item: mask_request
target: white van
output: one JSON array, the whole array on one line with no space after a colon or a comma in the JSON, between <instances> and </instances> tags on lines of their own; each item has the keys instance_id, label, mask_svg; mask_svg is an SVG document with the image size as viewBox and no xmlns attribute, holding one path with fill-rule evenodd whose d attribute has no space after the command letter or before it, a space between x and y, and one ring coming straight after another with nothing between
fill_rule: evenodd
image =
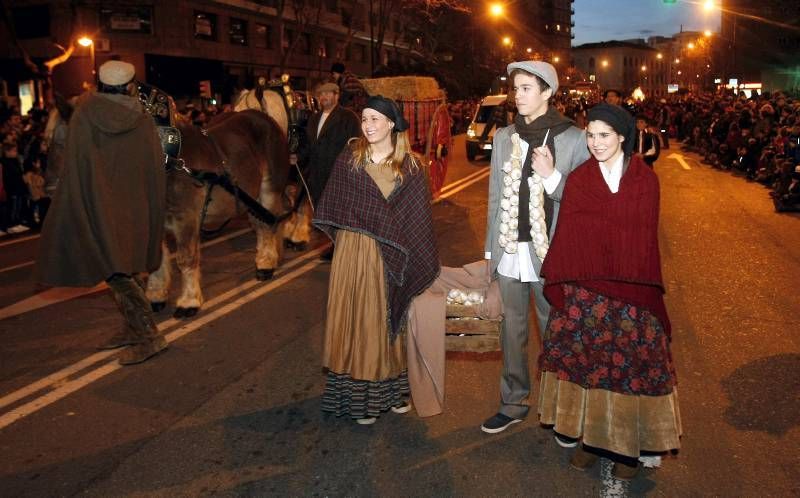
<instances>
[{"instance_id":1,"label":"white van","mask_svg":"<svg viewBox=\"0 0 800 498\"><path fill-rule=\"evenodd\" d=\"M469 126L466 133L466 153L468 160L472 161L479 155L484 154L489 158L491 155L493 135L497 128L506 126L511 123L512 117L506 113L506 116L499 115L495 115L498 106L506 103L508 95L502 94L500 95L494 95L485 97L481 102L472 121ZM487 124L489 124L490 128L484 137ZM495 122L499 117L500 123Z\"/></svg>"}]
</instances>

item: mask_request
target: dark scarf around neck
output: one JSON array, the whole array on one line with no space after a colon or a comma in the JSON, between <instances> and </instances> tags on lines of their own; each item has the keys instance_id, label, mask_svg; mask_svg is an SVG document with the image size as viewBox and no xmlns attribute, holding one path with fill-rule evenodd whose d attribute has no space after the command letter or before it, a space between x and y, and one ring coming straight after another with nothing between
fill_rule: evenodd
<instances>
[{"instance_id":1,"label":"dark scarf around neck","mask_svg":"<svg viewBox=\"0 0 800 498\"><path fill-rule=\"evenodd\" d=\"M519 196L518 240L524 242L531 241L529 211L530 190L527 180L532 174L532 155L535 148L541 146L547 135L547 145L551 152L555 165L556 153L554 145L554 137L573 125L573 121L563 116L553 107L548 107L547 112L530 123L526 123L523 116L517 115L514 122L516 131L523 140L529 144L528 150L523 165ZM546 228L549 233L553 212L553 204L549 196L545 195L544 203Z\"/></svg>"}]
</instances>

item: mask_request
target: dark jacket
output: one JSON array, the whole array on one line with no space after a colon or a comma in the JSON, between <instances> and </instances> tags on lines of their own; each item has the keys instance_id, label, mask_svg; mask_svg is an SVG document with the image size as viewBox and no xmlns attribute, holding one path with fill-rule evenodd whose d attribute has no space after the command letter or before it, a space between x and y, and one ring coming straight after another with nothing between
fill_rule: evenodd
<instances>
[{"instance_id":1,"label":"dark jacket","mask_svg":"<svg viewBox=\"0 0 800 498\"><path fill-rule=\"evenodd\" d=\"M60 286L92 286L117 273L131 274L156 270L160 263L166 192L166 180L160 143L152 118L143 112L137 100L129 96L101 94L92 92L81 97L70 120L66 141L64 170L49 214L44 224L39 250L37 277L42 283Z\"/></svg>"},{"instance_id":2,"label":"dark jacket","mask_svg":"<svg viewBox=\"0 0 800 498\"><path fill-rule=\"evenodd\" d=\"M325 121L318 136L317 131L322 113L315 113L309 120L306 128L307 148L301 156L301 163L309 178L309 187L313 201L317 203L324 189L330 175L334 162L350 138L361 136L360 120L353 111L337 105Z\"/></svg>"}]
</instances>

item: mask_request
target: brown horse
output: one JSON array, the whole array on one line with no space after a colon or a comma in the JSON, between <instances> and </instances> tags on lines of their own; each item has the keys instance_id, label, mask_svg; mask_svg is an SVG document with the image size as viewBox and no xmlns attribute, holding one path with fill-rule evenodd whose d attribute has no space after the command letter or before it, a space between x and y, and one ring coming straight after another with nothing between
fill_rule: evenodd
<instances>
[{"instance_id":1,"label":"brown horse","mask_svg":"<svg viewBox=\"0 0 800 498\"><path fill-rule=\"evenodd\" d=\"M289 183L290 172L286 135L273 119L261 112L249 111L221 114L212 119L204 133L189 123L177 123L183 139L181 156L187 167L196 172L227 173L231 181L275 215L279 216L292 210L297 188ZM200 280L200 234L204 227L218 228L242 209L235 197L218 186L211 188L209 184L196 180L180 170L173 170L168 176L167 205L162 262L160 268L149 276L147 294L155 310L163 309L167 300L171 276L171 257L173 253L181 275L181 292L176 304L175 317L193 317L203 302ZM280 260L281 242L285 238L289 247L304 248L310 239L310 207L306 200L296 211L273 226L266 225L250 215L250 222L257 236L256 277L260 280L270 279Z\"/></svg>"}]
</instances>

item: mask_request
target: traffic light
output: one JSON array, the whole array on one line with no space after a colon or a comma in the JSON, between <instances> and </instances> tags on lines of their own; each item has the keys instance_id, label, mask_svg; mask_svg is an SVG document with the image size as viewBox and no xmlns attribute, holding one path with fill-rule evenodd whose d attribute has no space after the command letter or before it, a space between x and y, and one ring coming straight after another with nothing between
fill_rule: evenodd
<instances>
[{"instance_id":1,"label":"traffic light","mask_svg":"<svg viewBox=\"0 0 800 498\"><path fill-rule=\"evenodd\" d=\"M211 82L208 80L203 80L199 82L200 96L204 98L212 98Z\"/></svg>"}]
</instances>

